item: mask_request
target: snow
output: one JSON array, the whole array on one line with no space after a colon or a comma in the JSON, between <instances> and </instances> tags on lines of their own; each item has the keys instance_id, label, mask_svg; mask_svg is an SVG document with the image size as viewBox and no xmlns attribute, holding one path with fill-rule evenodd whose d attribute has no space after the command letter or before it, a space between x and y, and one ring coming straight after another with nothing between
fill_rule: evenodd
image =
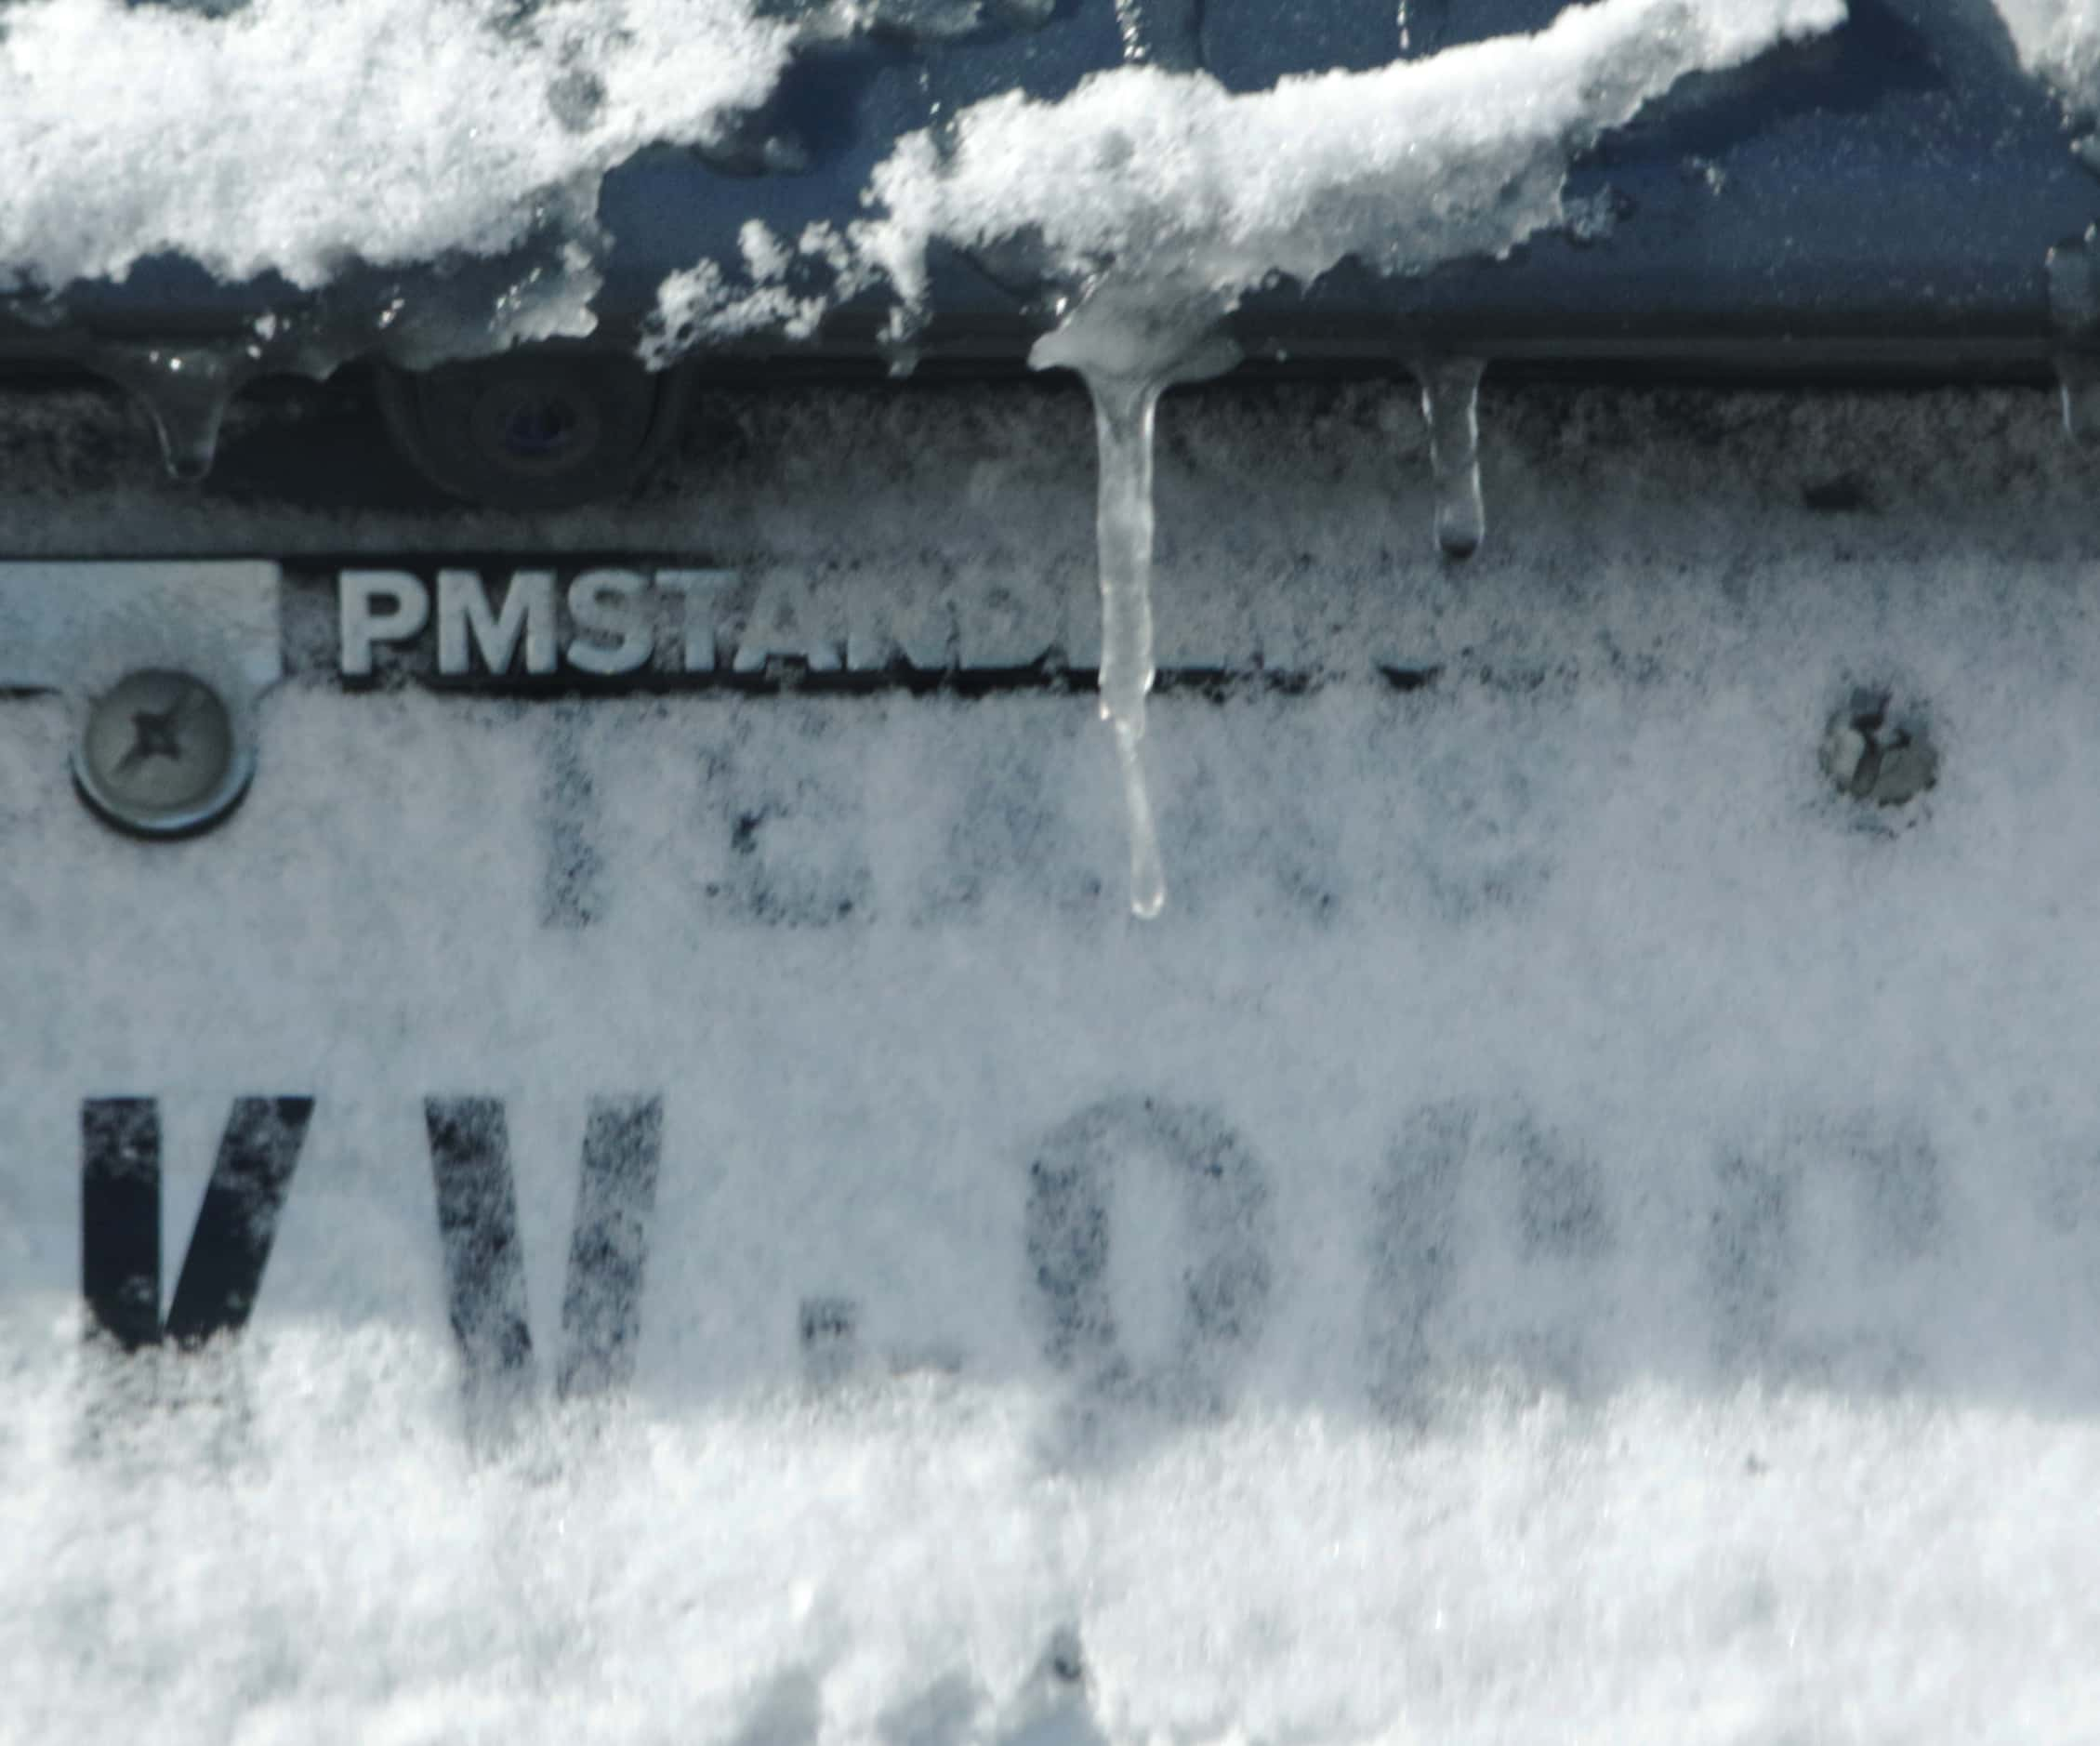
<instances>
[{"instance_id":1,"label":"snow","mask_svg":"<svg viewBox=\"0 0 2100 1746\"><path fill-rule=\"evenodd\" d=\"M0 291L59 296L80 281L124 281L143 259L178 253L230 282L277 273L303 292L324 288L350 267L533 255L480 324L420 337L417 359L592 332L603 246L595 214L602 178L648 145L728 146L800 48L867 32L932 43L984 28L1041 28L1050 20L1040 0L760 7L746 0L606 0L528 7L481 0L361 0L315 10L288 0L205 8L96 0L15 0L0 31ZM923 313L927 248L1037 240L1050 278L1077 295L1102 273L1214 316L1275 275L1311 280L1350 255L1396 272L1510 247L1565 217L1560 185L1574 156L1690 72L1725 68L1842 20L1843 0L1602 0L1568 9L1547 29L1374 70L1286 79L1266 92L1233 93L1188 62L1180 13L1125 20L1134 60L1050 103L1010 91L900 141L864 191L869 215L845 233L819 223L788 239L746 225L736 260L704 259L665 280L642 351L653 363L760 331L805 338L839 302L885 280L904 301L903 327ZM332 368L338 356L319 337L305 367Z\"/></svg>"},{"instance_id":2,"label":"snow","mask_svg":"<svg viewBox=\"0 0 2100 1746\"><path fill-rule=\"evenodd\" d=\"M1104 281L1135 322L1123 345L1142 349L1148 319L1178 334L1216 321L1250 290L1280 276L1309 282L1352 257L1388 272L1410 273L1467 256L1503 256L1532 233L1571 220L1561 189L1576 157L1689 73L1737 67L1778 44L1830 31L1845 18L1842 0L1604 0L1568 7L1548 27L1370 70L1287 77L1266 91L1232 92L1169 45L1151 45L1143 22L1172 37L1181 11L1125 19L1128 63L1092 75L1054 101L1012 89L901 139L863 192L870 216L841 233L813 225L791 252L777 239L742 239L742 263L702 262L666 280L643 353L655 362L766 328L801 339L843 298L886 281L901 298L899 340L926 314L927 251L938 242L978 252L1024 244L1036 269L1072 303L1099 298ZM1109 342L1103 322L1092 351ZM799 267L809 284L789 289Z\"/></svg>"},{"instance_id":3,"label":"snow","mask_svg":"<svg viewBox=\"0 0 2100 1746\"><path fill-rule=\"evenodd\" d=\"M872 278L837 228L818 221L806 227L792 248L757 218L740 228L741 284L734 282L720 264L709 259L667 277L658 289L656 306L645 328L641 355L653 367L663 367L691 351L702 337L720 342L759 332L776 332L787 339L808 339L838 301L870 284ZM798 291L792 275L806 263L822 272L816 286Z\"/></svg>"},{"instance_id":4,"label":"snow","mask_svg":"<svg viewBox=\"0 0 2100 1746\"><path fill-rule=\"evenodd\" d=\"M0 281L56 292L81 279L124 279L143 258L178 250L230 281L274 271L306 290L326 284L351 259L388 267L455 253L502 255L545 227L588 231L602 175L651 142L707 144L769 93L796 40L788 22L758 17L745 0L592 0L592 5L516 8L476 0L359 0L315 8L294 0L253 0L229 16L115 0L19 0L0 20L0 155L11 167L0 189Z\"/></svg>"},{"instance_id":5,"label":"snow","mask_svg":"<svg viewBox=\"0 0 2100 1746\"><path fill-rule=\"evenodd\" d=\"M2023 67L2054 86L2075 116L2089 120L2100 107L2100 13L2086 0L1992 0L2010 35Z\"/></svg>"},{"instance_id":6,"label":"snow","mask_svg":"<svg viewBox=\"0 0 2100 1746\"><path fill-rule=\"evenodd\" d=\"M1233 93L1209 75L1135 63L1092 75L1063 99L1045 102L1013 90L965 109L947 128L910 134L874 173L868 195L878 213L857 237L913 306L924 296L926 249L937 240L972 250L1025 236L1038 240L1047 271L1078 294L1103 274L1165 303L1198 303L1222 313L1248 290L1280 275L1309 283L1349 257L1398 274L1470 256L1499 256L1565 217L1560 191L1575 156L1690 73L1735 67L1779 43L1830 31L1845 17L1842 0L1604 0L1568 8L1536 35L1502 37L1362 73L1341 71L1285 78L1264 92Z\"/></svg>"},{"instance_id":7,"label":"snow","mask_svg":"<svg viewBox=\"0 0 2100 1746\"><path fill-rule=\"evenodd\" d=\"M1159 663L1243 675L1156 694L1158 825L1177 891L1156 924L1127 917L1110 758L1085 693L642 697L580 706L336 691L307 666L264 699L256 790L223 833L158 849L111 837L70 793L59 699L0 705L0 1684L21 1738L216 1739L1312 1740L2080 1739L2094 1714L2100 1355L2100 1084L2091 1071L2100 739L2090 479L2040 391L1869 397L1516 390L1488 379L1480 453L1498 537L1455 571L1420 536L1433 489L1411 387L1208 387L1164 403L1157 458ZM1010 388L722 393L660 494L568 520L283 506L255 487L330 395L235 408L219 498L157 485L144 421L98 396L11 397L0 428L0 550L278 552L654 549L763 575L792 566L820 607L961 604L973 659L1091 616L1088 401L1050 382ZM163 1099L170 1283L231 1097L284 1091L320 1100L246 1339L217 1359L115 1368L78 1341L79 1100L132 1091ZM540 1390L508 1443L469 1443L445 1309L421 1099L506 1097ZM548 1400L588 1098L661 1091L665 1144L632 1391L610 1405ZM1943 759L1937 788L1891 814L1844 800L1817 761L1830 715L1869 684L1923 712ZM797 1332L810 1299L859 1305L845 1376L810 1363ZM590 902L549 919L548 856L580 835ZM1045 1656L1076 1639L1084 1700L1044 1678ZM1089 1251L1076 1190L1092 1169L1108 1252ZM1401 692L1379 666L1442 675Z\"/></svg>"},{"instance_id":8,"label":"snow","mask_svg":"<svg viewBox=\"0 0 2100 1746\"><path fill-rule=\"evenodd\" d=\"M1576 156L1689 73L1731 68L1783 41L1829 30L1844 18L1843 0L1776 0L1716 7L1694 0L1605 0L1564 11L1550 27L1366 73L1334 72L1281 80L1265 93L1235 94L1172 51L1162 58L1125 17L1130 61L1050 103L1014 89L966 109L949 128L910 134L874 173L868 196L883 216L853 230L854 244L886 271L905 298L905 330L924 311L927 250L939 240L973 251L1027 237L1050 282L1065 287L1060 324L1031 353L1036 367L1073 366L1087 380L1097 408L1103 709L1114 731L1129 827L1132 911L1150 919L1166 903L1166 881L1140 749L1153 674L1151 454L1154 403L1169 383L1210 374L1231 362L1204 355L1203 336L1250 289L1282 276L1308 283L1346 259L1410 273L1465 256L1502 256L1533 232L1568 218L1560 191ZM1447 552L1469 555L1485 533L1471 411L1480 364L1446 360L1426 369L1423 393L1439 486L1438 537ZM723 302L719 285L703 280L677 290L681 333L697 331L700 304ZM714 330L734 330L753 303L747 298L712 314Z\"/></svg>"}]
</instances>

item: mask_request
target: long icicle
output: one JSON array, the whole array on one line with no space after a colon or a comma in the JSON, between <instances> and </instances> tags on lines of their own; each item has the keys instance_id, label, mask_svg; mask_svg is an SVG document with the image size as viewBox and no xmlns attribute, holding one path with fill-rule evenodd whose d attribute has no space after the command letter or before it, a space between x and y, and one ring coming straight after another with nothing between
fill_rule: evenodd
<instances>
[{"instance_id":1,"label":"long icicle","mask_svg":"<svg viewBox=\"0 0 2100 1746\"><path fill-rule=\"evenodd\" d=\"M1151 587L1154 539L1153 458L1156 403L1165 381L1156 377L1129 377L1082 368L1095 408L1098 447L1097 540L1103 628L1099 687L1101 711L1115 732L1129 824L1131 909L1140 919L1156 918L1167 901L1165 873L1142 754L1146 698L1156 678Z\"/></svg>"}]
</instances>

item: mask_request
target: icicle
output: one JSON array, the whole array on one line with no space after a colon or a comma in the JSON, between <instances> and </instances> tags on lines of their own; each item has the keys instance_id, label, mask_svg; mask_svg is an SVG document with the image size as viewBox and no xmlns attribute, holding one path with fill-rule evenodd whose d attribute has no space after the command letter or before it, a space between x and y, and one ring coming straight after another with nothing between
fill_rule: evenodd
<instances>
[{"instance_id":1,"label":"icicle","mask_svg":"<svg viewBox=\"0 0 2100 1746\"><path fill-rule=\"evenodd\" d=\"M2083 352L2065 352L2058 355L2056 363L2064 424L2067 436L2082 446L2100 445L2100 356Z\"/></svg>"},{"instance_id":2,"label":"icicle","mask_svg":"<svg viewBox=\"0 0 2100 1746\"><path fill-rule=\"evenodd\" d=\"M1164 908L1167 894L1164 865L1140 748L1142 720L1136 724L1119 720L1113 722L1126 803L1130 857L1130 905L1133 915L1144 919L1156 919Z\"/></svg>"},{"instance_id":3,"label":"icicle","mask_svg":"<svg viewBox=\"0 0 2100 1746\"><path fill-rule=\"evenodd\" d=\"M2095 244L2100 241L2100 227L2093 227L2080 239L2050 249L2045 261L2053 323L2063 343L2056 360L2065 427L2071 440L2081 444L2100 443L2100 275L2095 272Z\"/></svg>"},{"instance_id":4,"label":"icicle","mask_svg":"<svg viewBox=\"0 0 2100 1746\"><path fill-rule=\"evenodd\" d=\"M1142 755L1146 697L1156 679L1151 581L1154 538L1153 465L1156 408L1167 387L1219 374L1239 361L1236 346L1211 328L1208 317L1183 310L1172 318L1141 302L1096 293L1033 349L1031 363L1037 368L1070 366L1086 381L1093 403L1098 445L1097 539L1103 628L1099 687L1101 713L1114 730L1129 827L1131 912L1142 919L1156 918L1167 901L1164 869Z\"/></svg>"},{"instance_id":5,"label":"icicle","mask_svg":"<svg viewBox=\"0 0 2100 1746\"><path fill-rule=\"evenodd\" d=\"M1477 391L1485 365L1482 360L1471 358L1433 358L1417 364L1425 418L1428 424L1436 497L1435 526L1438 544L1447 555L1459 560L1473 555L1485 536L1485 517L1478 462Z\"/></svg>"},{"instance_id":6,"label":"icicle","mask_svg":"<svg viewBox=\"0 0 2100 1746\"><path fill-rule=\"evenodd\" d=\"M105 343L95 348L87 360L95 370L142 398L155 424L166 470L173 478L189 484L202 482L211 471L226 406L260 364L260 348L248 344L179 348Z\"/></svg>"},{"instance_id":7,"label":"icicle","mask_svg":"<svg viewBox=\"0 0 2100 1746\"><path fill-rule=\"evenodd\" d=\"M1151 919L1161 912L1166 897L1164 871L1141 750L1145 726L1145 700L1156 678L1150 587L1154 541L1153 453L1156 403L1165 383L1157 379L1128 378L1082 368L1095 408L1098 450L1097 542L1103 627L1099 686L1101 712L1114 729L1129 821L1131 909L1139 917Z\"/></svg>"},{"instance_id":8,"label":"icicle","mask_svg":"<svg viewBox=\"0 0 2100 1746\"><path fill-rule=\"evenodd\" d=\"M1155 525L1153 503L1153 448L1159 382L1119 378L1087 371L1086 378L1094 402L1099 449L1097 523L1103 625L1100 694L1103 717L1129 726L1133 740L1142 737L1145 696L1155 681L1154 637L1150 586Z\"/></svg>"}]
</instances>

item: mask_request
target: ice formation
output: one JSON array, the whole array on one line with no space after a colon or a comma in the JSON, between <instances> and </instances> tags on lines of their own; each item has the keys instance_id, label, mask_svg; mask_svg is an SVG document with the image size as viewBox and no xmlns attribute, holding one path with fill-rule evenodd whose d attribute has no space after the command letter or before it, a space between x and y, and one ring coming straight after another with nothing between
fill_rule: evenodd
<instances>
[{"instance_id":1,"label":"ice formation","mask_svg":"<svg viewBox=\"0 0 2100 1746\"><path fill-rule=\"evenodd\" d=\"M137 393L150 410L160 442L164 464L171 477L191 484L203 481L211 470L225 414L234 393L260 367L261 349L249 344L185 346L105 340L92 348L92 361L102 375Z\"/></svg>"},{"instance_id":2,"label":"ice formation","mask_svg":"<svg viewBox=\"0 0 2100 1746\"><path fill-rule=\"evenodd\" d=\"M1097 438L1097 546L1102 619L1099 707L1114 731L1129 819L1131 909L1143 919L1157 917L1166 903L1166 882L1141 748L1145 727L1145 699L1156 679L1151 581L1154 539L1153 460L1157 397L1169 386L1215 375L1237 361L1236 350L1202 324L1153 325L1149 310L1122 308L1112 295L1089 300L1079 312L1037 344L1030 360L1039 368L1071 367L1086 381L1094 406Z\"/></svg>"},{"instance_id":3,"label":"ice formation","mask_svg":"<svg viewBox=\"0 0 2100 1746\"><path fill-rule=\"evenodd\" d=\"M738 112L764 100L792 50L796 28L739 0L594 0L587 7L509 7L488 0L362 0L316 7L292 0L254 0L228 17L114 0L25 0L0 17L0 284L57 293L77 280L123 280L142 258L174 250L234 282L273 271L306 290L326 284L350 260L391 266L455 253L498 255L551 221L588 225L601 176L650 143L709 143Z\"/></svg>"},{"instance_id":4,"label":"ice formation","mask_svg":"<svg viewBox=\"0 0 2100 1746\"><path fill-rule=\"evenodd\" d=\"M1485 513L1478 462L1478 390L1484 366L1481 360L1469 358L1428 359L1418 365L1436 490L1436 533L1440 548L1454 557L1470 556L1485 537Z\"/></svg>"},{"instance_id":5,"label":"ice formation","mask_svg":"<svg viewBox=\"0 0 2100 1746\"><path fill-rule=\"evenodd\" d=\"M1094 397L1100 453L1103 710L1114 724L1129 807L1135 913L1156 915L1165 896L1139 754L1150 667L1151 430L1157 394L1187 372L1191 346L1255 287L1282 276L1307 284L1350 257L1390 272L1411 272L1467 256L1499 256L1565 216L1561 191L1573 158L1689 73L1736 65L1785 39L1829 30L1843 18L1843 0L1770 0L1720 7L1697 0L1605 0L1566 11L1542 33L1456 48L1422 61L1288 78L1263 93L1234 94L1208 74L1134 62L1087 80L1067 99L1045 102L1013 90L966 110L949 132L911 134L873 175L868 196L879 215L855 230L855 244L885 270L904 298L907 319L926 295L926 252L937 239L971 251L1030 238L1049 276L1070 288L1070 311L1031 361L1078 369ZM1484 530L1476 453L1477 361L1446 359L1422 366L1438 493L1438 540L1455 556L1476 549Z\"/></svg>"}]
</instances>

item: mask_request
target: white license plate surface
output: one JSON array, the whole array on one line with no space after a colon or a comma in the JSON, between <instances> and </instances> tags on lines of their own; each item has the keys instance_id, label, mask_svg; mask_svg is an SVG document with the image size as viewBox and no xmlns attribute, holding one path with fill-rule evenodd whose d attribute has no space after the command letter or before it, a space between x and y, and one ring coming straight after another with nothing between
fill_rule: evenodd
<instances>
[{"instance_id":1,"label":"white license plate surface","mask_svg":"<svg viewBox=\"0 0 2100 1746\"><path fill-rule=\"evenodd\" d=\"M64 695L0 701L0 1686L20 1738L811 1740L2074 1738L2091 1713L2100 1361L2100 1077L2094 1074L2100 706L2083 483L2040 445L2040 399L1838 403L1816 422L1786 401L1513 400L1488 485L1507 512L1470 570L1440 567L1366 401L1306 392L1170 408L1161 500L1165 664L1241 675L1159 695L1149 739L1171 897L1157 922L1129 916L1114 758L1085 691L983 657L984 684L838 675L738 688L739 617L720 633L722 680L503 695L345 682L334 643L343 524L279 521L288 675L259 696L253 791L218 831L165 844L114 835L74 795ZM993 397L924 412L900 481L887 415L839 413L823 481L786 462L717 483L707 509L586 532L704 567L878 590L1067 589L1087 580L1085 450L1040 460L1024 413ZM1841 797L1816 762L1830 712L1879 684L1932 734L1938 785L1901 809ZM112 537L205 547L205 518L113 494ZM435 577L427 528L382 528L353 562ZM23 499L4 522L21 554L60 550L58 508ZM925 554L922 527L995 517L1004 483L1016 525ZM491 585L534 561L516 529L433 528L527 557L476 563ZM1803 493L1852 468L1871 508L1831 516ZM141 1350L88 1335L87 1279ZM1294 601L1289 659L1258 628L1277 590ZM242 1316L245 1328L191 1352L181 1328ZM902 501L847 517L839 484Z\"/></svg>"}]
</instances>

